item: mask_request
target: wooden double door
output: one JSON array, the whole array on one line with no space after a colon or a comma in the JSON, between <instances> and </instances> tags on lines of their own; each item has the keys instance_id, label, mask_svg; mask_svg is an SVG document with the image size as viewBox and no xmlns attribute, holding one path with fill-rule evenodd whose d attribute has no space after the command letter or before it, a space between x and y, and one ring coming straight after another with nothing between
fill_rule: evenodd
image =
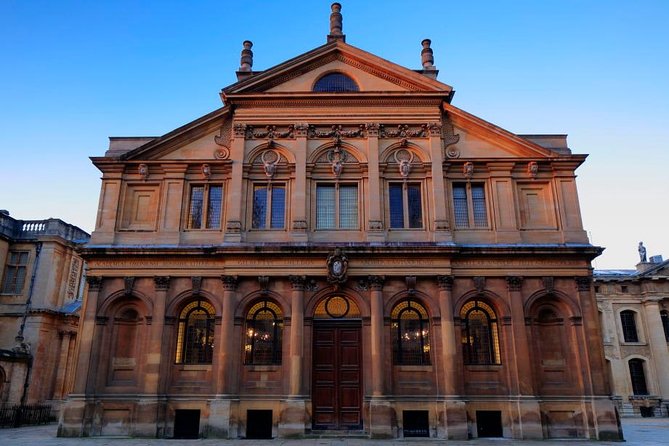
<instances>
[{"instance_id":1,"label":"wooden double door","mask_svg":"<svg viewBox=\"0 0 669 446\"><path fill-rule=\"evenodd\" d=\"M362 378L361 323L357 321L314 321L313 344L312 395L313 417L313 429L338 429L343 430L362 429Z\"/></svg>"}]
</instances>

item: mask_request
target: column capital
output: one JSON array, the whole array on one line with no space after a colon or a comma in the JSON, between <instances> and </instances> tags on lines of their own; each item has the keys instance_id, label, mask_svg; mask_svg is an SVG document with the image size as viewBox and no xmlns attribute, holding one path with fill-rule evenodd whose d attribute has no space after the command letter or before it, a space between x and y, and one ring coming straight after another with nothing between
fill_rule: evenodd
<instances>
[{"instance_id":1,"label":"column capital","mask_svg":"<svg viewBox=\"0 0 669 446\"><path fill-rule=\"evenodd\" d=\"M306 281L306 276L302 275L291 275L290 274L289 279L292 285L293 290L303 290L305 289Z\"/></svg>"},{"instance_id":2,"label":"column capital","mask_svg":"<svg viewBox=\"0 0 669 446\"><path fill-rule=\"evenodd\" d=\"M238 281L238 276L227 275L223 275L222 277L221 275L221 281L223 282L224 288L225 290L229 291L233 291L236 289Z\"/></svg>"},{"instance_id":3,"label":"column capital","mask_svg":"<svg viewBox=\"0 0 669 446\"><path fill-rule=\"evenodd\" d=\"M383 285L385 281L385 277L383 276L371 275L367 278L369 286L371 290L378 291L382 290Z\"/></svg>"},{"instance_id":4,"label":"column capital","mask_svg":"<svg viewBox=\"0 0 669 446\"><path fill-rule=\"evenodd\" d=\"M438 287L442 290L452 291L452 285L453 287L454 277L452 276L442 275L438 275L437 277L437 281Z\"/></svg>"},{"instance_id":5,"label":"column capital","mask_svg":"<svg viewBox=\"0 0 669 446\"><path fill-rule=\"evenodd\" d=\"M368 123L366 124L367 136L370 137L378 137L379 135L379 131L380 125L377 123Z\"/></svg>"},{"instance_id":6,"label":"column capital","mask_svg":"<svg viewBox=\"0 0 669 446\"><path fill-rule=\"evenodd\" d=\"M154 276L154 286L156 291L165 291L169 289L170 283L170 277L168 276Z\"/></svg>"},{"instance_id":7,"label":"column capital","mask_svg":"<svg viewBox=\"0 0 669 446\"><path fill-rule=\"evenodd\" d=\"M506 276L507 286L509 291L521 291L522 284L523 280L523 277L517 276L508 276L507 278Z\"/></svg>"},{"instance_id":8,"label":"column capital","mask_svg":"<svg viewBox=\"0 0 669 446\"><path fill-rule=\"evenodd\" d=\"M304 138L307 137L309 127L309 123L297 123L292 127L294 128L295 136Z\"/></svg>"},{"instance_id":9,"label":"column capital","mask_svg":"<svg viewBox=\"0 0 669 446\"><path fill-rule=\"evenodd\" d=\"M100 291L102 287L102 283L103 279L101 276L87 276L86 278L87 284L88 282L89 291Z\"/></svg>"},{"instance_id":10,"label":"column capital","mask_svg":"<svg viewBox=\"0 0 669 446\"><path fill-rule=\"evenodd\" d=\"M585 292L590 290L592 282L592 277L590 276L578 276L580 277L575 277L575 281L579 292Z\"/></svg>"}]
</instances>

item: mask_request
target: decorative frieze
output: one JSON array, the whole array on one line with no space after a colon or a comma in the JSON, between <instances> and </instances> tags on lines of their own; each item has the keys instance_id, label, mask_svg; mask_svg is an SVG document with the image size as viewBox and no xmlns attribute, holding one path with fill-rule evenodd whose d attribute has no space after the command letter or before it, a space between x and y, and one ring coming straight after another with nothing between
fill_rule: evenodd
<instances>
[{"instance_id":1,"label":"decorative frieze","mask_svg":"<svg viewBox=\"0 0 669 446\"><path fill-rule=\"evenodd\" d=\"M387 124L381 124L379 127L379 137L382 138L403 138L401 139L420 137L427 137L430 130L430 124L399 124L395 126Z\"/></svg>"},{"instance_id":2,"label":"decorative frieze","mask_svg":"<svg viewBox=\"0 0 669 446\"><path fill-rule=\"evenodd\" d=\"M347 126L345 127L339 124L334 124L329 127L329 129L325 126L320 126L310 125L308 131L308 137L313 139L320 138L332 138L339 140L342 138L358 138L365 137L366 126L363 124L356 126Z\"/></svg>"},{"instance_id":3,"label":"decorative frieze","mask_svg":"<svg viewBox=\"0 0 669 446\"><path fill-rule=\"evenodd\" d=\"M270 140L279 139L294 139L295 135L293 123L288 125L279 127L275 125L267 125L259 129L254 126L248 125L246 126L244 135L246 139L266 139Z\"/></svg>"}]
</instances>

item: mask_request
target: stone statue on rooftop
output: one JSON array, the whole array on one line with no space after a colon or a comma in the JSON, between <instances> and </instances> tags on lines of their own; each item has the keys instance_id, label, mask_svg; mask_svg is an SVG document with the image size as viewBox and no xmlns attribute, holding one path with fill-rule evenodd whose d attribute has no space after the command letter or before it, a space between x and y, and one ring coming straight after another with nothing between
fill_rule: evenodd
<instances>
[{"instance_id":1,"label":"stone statue on rooftop","mask_svg":"<svg viewBox=\"0 0 669 446\"><path fill-rule=\"evenodd\" d=\"M640 262L647 262L647 253L646 249L643 245L643 242L639 242L638 249L639 256L640 258Z\"/></svg>"}]
</instances>

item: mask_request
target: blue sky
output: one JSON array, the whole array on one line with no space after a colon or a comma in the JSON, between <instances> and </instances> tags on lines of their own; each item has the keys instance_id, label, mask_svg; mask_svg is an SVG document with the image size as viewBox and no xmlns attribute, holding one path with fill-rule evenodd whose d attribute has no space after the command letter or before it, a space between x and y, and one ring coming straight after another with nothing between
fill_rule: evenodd
<instances>
[{"instance_id":1,"label":"blue sky","mask_svg":"<svg viewBox=\"0 0 669 446\"><path fill-rule=\"evenodd\" d=\"M456 88L454 105L515 133L567 133L572 151L591 155L577 173L584 224L593 243L608 248L594 264L599 268L633 268L637 261L636 244L643 239L650 255L661 254L669 258L669 238L666 228L669 187L669 1L589 1L563 0L450 2L445 0L419 2L344 0L342 10L348 43L410 68L420 68L420 40L431 38L440 80ZM218 91L234 81L243 39L254 41L254 69L262 70L323 44L329 27L330 1L103 1L3 0L0 4L0 179L0 207L20 219L57 217L91 231L95 220L99 190L99 173L87 158L104 154L108 136L161 135L221 106Z\"/></svg>"}]
</instances>

